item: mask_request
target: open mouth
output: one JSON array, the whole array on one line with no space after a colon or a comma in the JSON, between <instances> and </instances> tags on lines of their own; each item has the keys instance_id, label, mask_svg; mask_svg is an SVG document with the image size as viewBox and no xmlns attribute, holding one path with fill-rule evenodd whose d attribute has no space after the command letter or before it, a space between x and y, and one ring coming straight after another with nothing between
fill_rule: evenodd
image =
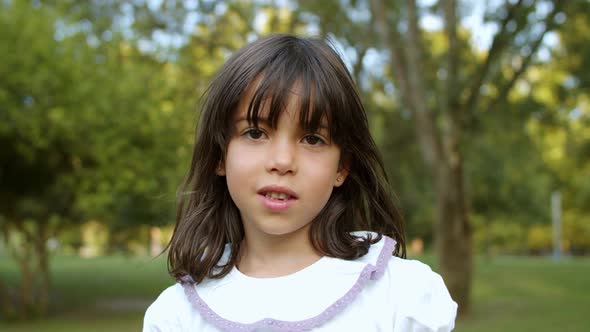
<instances>
[{"instance_id":1,"label":"open mouth","mask_svg":"<svg viewBox=\"0 0 590 332\"><path fill-rule=\"evenodd\" d=\"M258 192L257 192L261 200L263 205L269 210L275 212L280 212L288 210L298 199L297 195L294 191L289 188L285 186L273 185L262 187Z\"/></svg>"},{"instance_id":2,"label":"open mouth","mask_svg":"<svg viewBox=\"0 0 590 332\"><path fill-rule=\"evenodd\" d=\"M284 201L288 201L297 200L298 198L297 194L289 188L285 186L273 185L269 185L271 186L266 186L258 190L258 194L268 200L280 202Z\"/></svg>"},{"instance_id":3,"label":"open mouth","mask_svg":"<svg viewBox=\"0 0 590 332\"><path fill-rule=\"evenodd\" d=\"M282 192L268 192L264 193L260 193L268 199L274 200L283 201L289 200L294 198L294 197L286 193Z\"/></svg>"}]
</instances>

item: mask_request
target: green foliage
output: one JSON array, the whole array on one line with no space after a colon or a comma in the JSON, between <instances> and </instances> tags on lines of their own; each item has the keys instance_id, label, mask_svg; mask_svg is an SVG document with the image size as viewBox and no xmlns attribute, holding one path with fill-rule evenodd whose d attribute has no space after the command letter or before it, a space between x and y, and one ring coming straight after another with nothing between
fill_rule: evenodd
<instances>
[{"instance_id":1,"label":"green foliage","mask_svg":"<svg viewBox=\"0 0 590 332\"><path fill-rule=\"evenodd\" d=\"M474 214L474 236L476 252L489 255L516 254L550 255L553 250L553 229L551 224L542 223L528 224L528 220L519 222L512 216L496 219L488 220L484 217ZM562 251L567 255L584 255L590 253L590 225L584 214L569 210L564 215L562 223Z\"/></svg>"},{"instance_id":2,"label":"green foliage","mask_svg":"<svg viewBox=\"0 0 590 332\"><path fill-rule=\"evenodd\" d=\"M504 105L504 112L492 112L486 116L484 125L487 129L477 135L466 144L467 167L470 180L469 185L472 198L472 206L475 213L490 219L510 217L512 222L528 224L541 223L550 223L549 199L553 180L552 174L543 160L531 137L526 132L527 119L530 115L526 113L544 106L525 102Z\"/></svg>"},{"instance_id":3,"label":"green foliage","mask_svg":"<svg viewBox=\"0 0 590 332\"><path fill-rule=\"evenodd\" d=\"M0 47L6 50L0 62L0 133L0 227L5 245L21 268L22 283L17 286L23 290L15 301L22 307L21 313L43 311L48 299L49 275L46 243L50 237L56 237L70 223L78 224L90 218L98 218L115 228L132 228L141 225L160 225L172 222L174 213L174 193L189 155L180 150L186 144L187 126L193 110L178 109L169 101L175 96L174 69L153 57L140 52L135 44L122 38L122 32L112 28L107 39L96 32L106 32L105 27L85 28L85 21L59 5L15 1L0 4ZM4 290L0 289L1 300L5 301Z\"/></svg>"},{"instance_id":4,"label":"green foliage","mask_svg":"<svg viewBox=\"0 0 590 332\"><path fill-rule=\"evenodd\" d=\"M590 48L583 36L590 34L590 2L578 0L576 1L571 1L564 9L566 16L564 26L559 35L562 47L555 55L555 59L570 75L575 80L563 88L573 87L577 90L587 91L590 87L590 77L587 73L588 68L590 68Z\"/></svg>"},{"instance_id":5,"label":"green foliage","mask_svg":"<svg viewBox=\"0 0 590 332\"><path fill-rule=\"evenodd\" d=\"M474 240L476 252L490 255L511 254L523 254L527 253L527 233L526 226L521 223L515 222L513 216L489 220L482 216L474 215L473 217L474 233Z\"/></svg>"},{"instance_id":6,"label":"green foliage","mask_svg":"<svg viewBox=\"0 0 590 332\"><path fill-rule=\"evenodd\" d=\"M14 2L2 15L4 49L12 49L4 57L0 68L3 78L0 88L1 117L0 140L7 149L2 149L2 193L10 206L27 205L19 210L29 212L44 208L49 210L36 216L43 220L49 213L70 214L74 220L95 216L130 224L141 223L160 224L170 222L175 185L178 181L180 165L187 161L187 153L178 152L186 142L186 120L191 117L189 109L177 109L170 101L176 93L170 83L174 70L152 58L141 54L134 45L122 39L120 32L112 31L110 41L101 41L97 46L88 41L92 35L76 29L78 22L67 21L68 16L59 17L54 6L42 5L30 8L22 2ZM35 21L27 19L32 11L37 13ZM37 203L39 207L32 209L32 203ZM2 213L9 214L6 206Z\"/></svg>"},{"instance_id":7,"label":"green foliage","mask_svg":"<svg viewBox=\"0 0 590 332\"><path fill-rule=\"evenodd\" d=\"M553 239L552 238L552 230L551 226L547 225L534 225L528 230L527 241L527 245L529 249L532 253L545 254L551 252L552 248Z\"/></svg>"},{"instance_id":8,"label":"green foliage","mask_svg":"<svg viewBox=\"0 0 590 332\"><path fill-rule=\"evenodd\" d=\"M566 250L574 254L586 254L590 253L590 220L586 214L580 211L574 211L570 210L564 215L563 226L563 236L566 248Z\"/></svg>"},{"instance_id":9,"label":"green foliage","mask_svg":"<svg viewBox=\"0 0 590 332\"><path fill-rule=\"evenodd\" d=\"M148 243L146 228L173 223L176 189L188 167L199 99L218 68L231 53L254 38L272 32L292 32L328 36L335 39L361 88L374 136L384 156L386 168L406 218L408 238L421 237L429 247L434 239L432 224L436 212L432 173L424 164L414 131L417 121L399 97L388 49L374 36L368 1L295 1L296 7L259 1L197 2L169 1L22 1L0 1L0 82L0 229L11 253L24 255L34 242L57 236L72 248L80 248L81 224L94 219L108 227L110 245L126 248L125 242ZM503 97L502 89L514 76L526 54L525 44L536 37L537 4L549 5L550 1L527 1L514 18L513 29L500 42L509 44L504 55L492 64L487 83L481 87L480 105L456 120L465 135L458 148L464 159L464 180L473 221L474 246L480 253L545 253L551 249L549 194L557 189L563 194L564 248L573 253L589 253L590 151L590 44L586 42L590 24L590 4L586 1L568 1L558 18L557 42L547 46L549 58L533 58L526 72ZM472 32L458 26L458 86L443 85L448 47L444 30L424 30L423 74L428 108L440 116L451 93L461 102L488 53L474 46ZM406 5L401 2L385 2L388 19L402 27L408 23ZM484 20L493 25L501 21L507 12L504 3L490 3ZM442 14L439 3L426 7L419 3L421 13ZM444 131L449 124L437 117L437 130ZM468 13L471 5L461 1L460 14Z\"/></svg>"},{"instance_id":10,"label":"green foliage","mask_svg":"<svg viewBox=\"0 0 590 332\"><path fill-rule=\"evenodd\" d=\"M412 120L403 118L399 112L388 111L370 102L366 105L371 118L379 116L383 118L382 131L388 133L382 140L380 146L393 189L397 196L398 202L404 213L408 239L421 238L428 243L432 243L432 222L434 214L433 204L427 204L434 201L434 194L430 184L432 180L426 168L421 161L418 146L414 144L412 128L414 124ZM373 133L379 128L373 124Z\"/></svg>"}]
</instances>

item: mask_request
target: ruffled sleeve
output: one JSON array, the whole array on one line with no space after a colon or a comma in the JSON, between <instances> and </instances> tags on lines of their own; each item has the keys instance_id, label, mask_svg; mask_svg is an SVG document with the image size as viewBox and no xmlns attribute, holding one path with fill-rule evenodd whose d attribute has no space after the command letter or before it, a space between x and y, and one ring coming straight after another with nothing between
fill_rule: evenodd
<instances>
[{"instance_id":1,"label":"ruffled sleeve","mask_svg":"<svg viewBox=\"0 0 590 332\"><path fill-rule=\"evenodd\" d=\"M400 295L399 300L397 304L398 312L395 318L394 327L394 332L444 332L453 330L455 323L457 309L457 305L451 297L447 289L441 276L434 272L426 265L416 261L405 261L404 275L402 285L398 290Z\"/></svg>"}]
</instances>

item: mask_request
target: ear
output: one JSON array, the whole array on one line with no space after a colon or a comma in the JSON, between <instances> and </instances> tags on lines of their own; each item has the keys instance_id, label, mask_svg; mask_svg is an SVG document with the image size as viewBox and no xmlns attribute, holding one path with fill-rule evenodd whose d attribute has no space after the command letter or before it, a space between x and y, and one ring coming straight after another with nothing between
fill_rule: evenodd
<instances>
[{"instance_id":1,"label":"ear","mask_svg":"<svg viewBox=\"0 0 590 332\"><path fill-rule=\"evenodd\" d=\"M345 162L347 163L341 163L340 167L337 173L336 172L336 177L334 185L334 187L340 187L345 181L349 173L349 163Z\"/></svg>"},{"instance_id":2,"label":"ear","mask_svg":"<svg viewBox=\"0 0 590 332\"><path fill-rule=\"evenodd\" d=\"M225 165L222 159L218 164L218 165L215 172L217 176L225 176L226 174L225 169Z\"/></svg>"}]
</instances>

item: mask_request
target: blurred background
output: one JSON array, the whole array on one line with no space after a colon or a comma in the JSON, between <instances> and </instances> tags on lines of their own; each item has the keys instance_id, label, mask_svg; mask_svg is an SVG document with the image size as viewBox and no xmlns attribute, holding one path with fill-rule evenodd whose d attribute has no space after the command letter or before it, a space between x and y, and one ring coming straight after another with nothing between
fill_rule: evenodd
<instances>
[{"instance_id":1,"label":"blurred background","mask_svg":"<svg viewBox=\"0 0 590 332\"><path fill-rule=\"evenodd\" d=\"M590 328L586 313L590 305L590 61L590 1L500 0L481 1L277 0L244 1L116 0L62 1L0 0L0 301L0 331L140 331L144 310L172 280L167 274L165 255L159 256L171 234L174 221L176 191L189 166L199 100L217 69L235 50L261 36L281 32L330 38L359 86L375 140L383 153L392 185L406 218L409 257L423 260L440 272L461 309L456 331L582 331Z\"/></svg>"}]
</instances>

